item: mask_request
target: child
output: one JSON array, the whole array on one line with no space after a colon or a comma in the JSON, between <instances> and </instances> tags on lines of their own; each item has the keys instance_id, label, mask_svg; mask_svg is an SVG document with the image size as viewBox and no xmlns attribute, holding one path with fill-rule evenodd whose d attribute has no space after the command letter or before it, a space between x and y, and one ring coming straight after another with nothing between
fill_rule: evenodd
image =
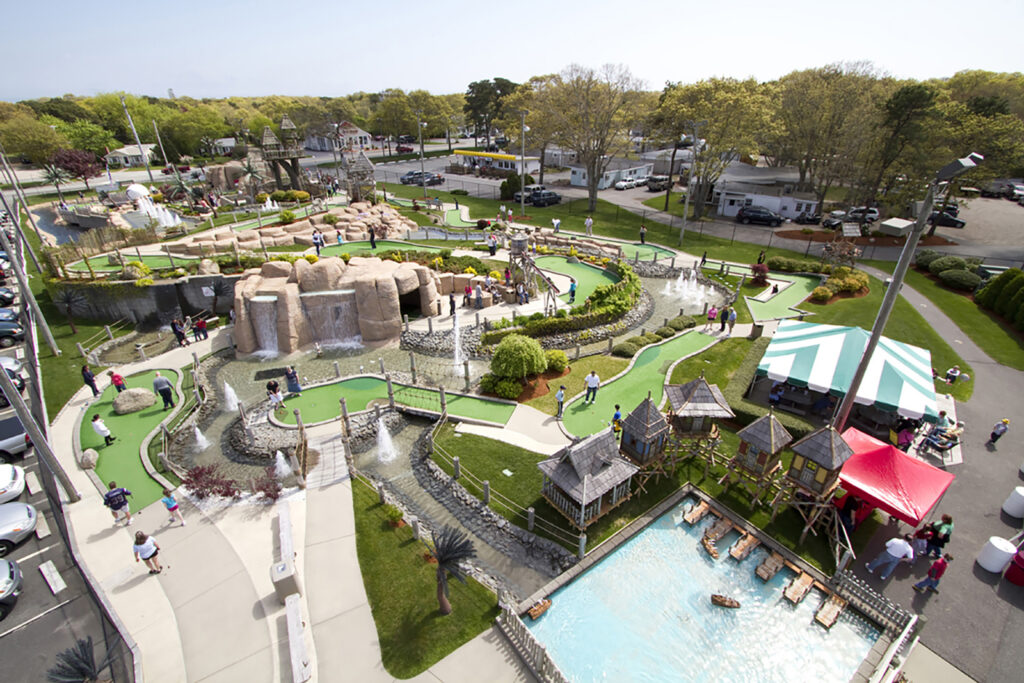
<instances>
[{"instance_id":1,"label":"child","mask_svg":"<svg viewBox=\"0 0 1024 683\"><path fill-rule=\"evenodd\" d=\"M621 432L622 428L621 422L622 418L620 405L616 403L615 410L612 420L612 426L613 432L617 435Z\"/></svg>"},{"instance_id":2,"label":"child","mask_svg":"<svg viewBox=\"0 0 1024 683\"><path fill-rule=\"evenodd\" d=\"M934 532L929 524L917 530L915 533L911 544L915 554L915 558L924 557L927 553L927 549L928 541L932 539Z\"/></svg>"},{"instance_id":3,"label":"child","mask_svg":"<svg viewBox=\"0 0 1024 683\"><path fill-rule=\"evenodd\" d=\"M287 407L284 402L284 398L279 388L277 391L267 393L271 404L271 409L275 412L280 409L286 409Z\"/></svg>"},{"instance_id":4,"label":"child","mask_svg":"<svg viewBox=\"0 0 1024 683\"><path fill-rule=\"evenodd\" d=\"M118 393L120 393L125 390L126 386L123 376L113 371L108 371L108 376L110 377L111 383Z\"/></svg>"},{"instance_id":5,"label":"child","mask_svg":"<svg viewBox=\"0 0 1024 683\"><path fill-rule=\"evenodd\" d=\"M914 590L920 593L930 590L931 592L938 593L937 587L941 578L948 566L948 563L954 559L950 554L946 553L941 557L935 560L929 569L926 577L921 581L913 585Z\"/></svg>"},{"instance_id":6,"label":"child","mask_svg":"<svg viewBox=\"0 0 1024 683\"><path fill-rule=\"evenodd\" d=\"M163 489L163 497L161 500L170 516L168 522L173 523L176 516L183 526L187 525L184 519L177 502L172 492L168 489Z\"/></svg>"},{"instance_id":7,"label":"child","mask_svg":"<svg viewBox=\"0 0 1024 683\"><path fill-rule=\"evenodd\" d=\"M128 490L117 486L115 481L110 481L108 485L108 491L104 495L104 505L110 509L115 520L115 525L119 520L119 513L123 510L126 520L126 526L131 526L132 520L127 497L133 494Z\"/></svg>"},{"instance_id":8,"label":"child","mask_svg":"<svg viewBox=\"0 0 1024 683\"><path fill-rule=\"evenodd\" d=\"M109 429L101 418L99 414L94 414L92 421L92 427L96 433L104 438L106 447L110 445L116 440L116 437L112 435Z\"/></svg>"}]
</instances>

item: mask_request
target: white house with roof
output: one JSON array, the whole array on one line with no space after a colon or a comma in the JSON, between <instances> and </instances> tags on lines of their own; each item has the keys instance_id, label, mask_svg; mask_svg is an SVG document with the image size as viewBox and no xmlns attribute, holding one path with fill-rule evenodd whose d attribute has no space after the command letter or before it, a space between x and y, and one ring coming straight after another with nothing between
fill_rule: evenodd
<instances>
[{"instance_id":1,"label":"white house with roof","mask_svg":"<svg viewBox=\"0 0 1024 683\"><path fill-rule=\"evenodd\" d=\"M523 172L522 167L525 159L525 173L530 174L538 173L540 168L540 161L539 157L527 155L525 158L518 154L494 153L460 149L454 149L453 154L461 165L465 166L469 170L480 168L492 168L507 171L513 171L517 174Z\"/></svg>"},{"instance_id":2,"label":"white house with roof","mask_svg":"<svg viewBox=\"0 0 1024 683\"><path fill-rule=\"evenodd\" d=\"M598 183L598 190L614 186L619 180L643 178L653 173L654 162L643 160L619 159L610 159ZM571 171L570 182L571 186L588 187L587 169L578 164L568 164Z\"/></svg>"},{"instance_id":3,"label":"white house with roof","mask_svg":"<svg viewBox=\"0 0 1024 683\"><path fill-rule=\"evenodd\" d=\"M762 185L727 181L716 184L714 198L719 216L728 217L735 217L740 208L746 206L759 206L772 210L785 218L794 219L802 213L813 214L818 212L818 200L814 194L794 191L792 184L774 185Z\"/></svg>"},{"instance_id":4,"label":"white house with roof","mask_svg":"<svg viewBox=\"0 0 1024 683\"><path fill-rule=\"evenodd\" d=\"M214 140L212 147L214 155L219 156L228 156L232 155L236 144L236 139L233 137L223 137Z\"/></svg>"},{"instance_id":5,"label":"white house with roof","mask_svg":"<svg viewBox=\"0 0 1024 683\"><path fill-rule=\"evenodd\" d=\"M127 167L148 165L155 160L156 149L157 144L147 143L141 145L146 160L144 161L138 145L128 145L112 151L105 155L104 159L109 166L120 167Z\"/></svg>"},{"instance_id":6,"label":"white house with roof","mask_svg":"<svg viewBox=\"0 0 1024 683\"><path fill-rule=\"evenodd\" d=\"M306 137L304 148L315 151L332 151L332 145L335 150L357 150L372 147L372 136L366 131L347 121L343 121L339 124L329 124L329 133L309 132Z\"/></svg>"}]
</instances>

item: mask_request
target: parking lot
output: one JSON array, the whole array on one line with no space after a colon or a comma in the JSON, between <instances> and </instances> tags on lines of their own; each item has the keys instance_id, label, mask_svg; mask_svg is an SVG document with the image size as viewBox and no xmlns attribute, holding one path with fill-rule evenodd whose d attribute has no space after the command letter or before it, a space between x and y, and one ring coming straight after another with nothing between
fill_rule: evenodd
<instances>
[{"instance_id":1,"label":"parking lot","mask_svg":"<svg viewBox=\"0 0 1024 683\"><path fill-rule=\"evenodd\" d=\"M965 246L1012 246L1019 247L1024 241L1024 207L1012 201L1000 198L978 198L962 201L959 216L967 223L964 229L946 228L939 228L937 232Z\"/></svg>"}]
</instances>

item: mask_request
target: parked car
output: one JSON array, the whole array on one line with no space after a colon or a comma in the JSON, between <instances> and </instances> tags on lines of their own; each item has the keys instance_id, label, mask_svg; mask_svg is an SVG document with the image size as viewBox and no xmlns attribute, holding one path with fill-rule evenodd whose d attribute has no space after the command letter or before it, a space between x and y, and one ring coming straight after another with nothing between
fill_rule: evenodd
<instances>
[{"instance_id":1,"label":"parked car","mask_svg":"<svg viewBox=\"0 0 1024 683\"><path fill-rule=\"evenodd\" d=\"M399 144L395 148L396 153L402 154L403 153L412 153L414 150L414 148L408 145Z\"/></svg>"},{"instance_id":2,"label":"parked car","mask_svg":"<svg viewBox=\"0 0 1024 683\"><path fill-rule=\"evenodd\" d=\"M958 228L961 229L965 227L966 223L965 221L947 213L935 211L931 214L928 221L931 224L946 227Z\"/></svg>"},{"instance_id":3,"label":"parked car","mask_svg":"<svg viewBox=\"0 0 1024 683\"><path fill-rule=\"evenodd\" d=\"M494 139L494 144L503 149L509 145L509 139L506 137L499 137Z\"/></svg>"},{"instance_id":4,"label":"parked car","mask_svg":"<svg viewBox=\"0 0 1024 683\"><path fill-rule=\"evenodd\" d=\"M14 500L19 497L25 489L25 478L24 469L20 466L9 464L0 464L0 503L5 503Z\"/></svg>"},{"instance_id":5,"label":"parked car","mask_svg":"<svg viewBox=\"0 0 1024 683\"><path fill-rule=\"evenodd\" d=\"M11 502L0 505L0 557L6 556L10 551L16 545L34 532L38 516L35 508L30 504L19 502ZM0 588L3 588L4 580L9 574L0 571ZM0 590L0 601L3 600L4 591Z\"/></svg>"},{"instance_id":6,"label":"parked car","mask_svg":"<svg viewBox=\"0 0 1024 683\"><path fill-rule=\"evenodd\" d=\"M849 222L865 222L870 223L879 219L880 215L879 210L873 207L856 207L848 210L846 218Z\"/></svg>"},{"instance_id":7,"label":"parked car","mask_svg":"<svg viewBox=\"0 0 1024 683\"><path fill-rule=\"evenodd\" d=\"M417 142L417 137L410 135L399 135L397 139L398 143L409 143L409 144Z\"/></svg>"},{"instance_id":8,"label":"parked car","mask_svg":"<svg viewBox=\"0 0 1024 683\"><path fill-rule=\"evenodd\" d=\"M821 214L808 214L805 212L801 212L794 220L795 223L800 224L817 224L821 222L822 218Z\"/></svg>"},{"instance_id":9,"label":"parked car","mask_svg":"<svg viewBox=\"0 0 1024 683\"><path fill-rule=\"evenodd\" d=\"M174 171L173 167L169 165L162 168L162 173L166 175L173 175ZM178 173L186 173L190 171L191 167L187 165L182 165L177 167Z\"/></svg>"},{"instance_id":10,"label":"parked car","mask_svg":"<svg viewBox=\"0 0 1024 683\"><path fill-rule=\"evenodd\" d=\"M636 186L646 186L650 177L651 176L644 176L635 179Z\"/></svg>"},{"instance_id":11,"label":"parked car","mask_svg":"<svg viewBox=\"0 0 1024 683\"><path fill-rule=\"evenodd\" d=\"M19 322L11 321L0 321L0 347L7 348L11 347L16 343L24 340L24 330Z\"/></svg>"},{"instance_id":12,"label":"parked car","mask_svg":"<svg viewBox=\"0 0 1024 683\"><path fill-rule=\"evenodd\" d=\"M562 198L559 194L548 190L544 190L534 194L531 198L531 201L534 206L541 207L556 204L560 202Z\"/></svg>"},{"instance_id":13,"label":"parked car","mask_svg":"<svg viewBox=\"0 0 1024 683\"><path fill-rule=\"evenodd\" d=\"M434 173L424 173L416 184L421 185L431 186L443 184L446 181L442 175Z\"/></svg>"},{"instance_id":14,"label":"parked car","mask_svg":"<svg viewBox=\"0 0 1024 683\"><path fill-rule=\"evenodd\" d=\"M8 560L0 560L0 619L6 618L14 608L18 597L22 591L23 580L20 568L16 562Z\"/></svg>"},{"instance_id":15,"label":"parked car","mask_svg":"<svg viewBox=\"0 0 1024 683\"><path fill-rule=\"evenodd\" d=\"M25 387L25 380L19 375L10 369L4 368L5 371L19 393L23 395ZM0 409L9 407L10 403L6 395L0 390Z\"/></svg>"},{"instance_id":16,"label":"parked car","mask_svg":"<svg viewBox=\"0 0 1024 683\"><path fill-rule=\"evenodd\" d=\"M33 445L29 436L16 415L0 420L0 464L8 464L17 456L23 456Z\"/></svg>"},{"instance_id":17,"label":"parked car","mask_svg":"<svg viewBox=\"0 0 1024 683\"><path fill-rule=\"evenodd\" d=\"M821 224L823 228L828 229L837 230L841 229L843 224L843 219L832 216L823 219Z\"/></svg>"},{"instance_id":18,"label":"parked car","mask_svg":"<svg viewBox=\"0 0 1024 683\"><path fill-rule=\"evenodd\" d=\"M4 307L0 307L0 321L15 321L19 320L19 312L12 308Z\"/></svg>"},{"instance_id":19,"label":"parked car","mask_svg":"<svg viewBox=\"0 0 1024 683\"><path fill-rule=\"evenodd\" d=\"M525 202L532 203L532 196L537 193L548 189L542 185L527 185L524 189L526 196ZM513 196L513 202L521 202L523 191L516 191Z\"/></svg>"},{"instance_id":20,"label":"parked car","mask_svg":"<svg viewBox=\"0 0 1024 683\"><path fill-rule=\"evenodd\" d=\"M400 182L403 184L417 184L419 181L422 174L421 171L414 170L406 173L400 177Z\"/></svg>"},{"instance_id":21,"label":"parked car","mask_svg":"<svg viewBox=\"0 0 1024 683\"><path fill-rule=\"evenodd\" d=\"M631 189L636 187L636 183L635 179L631 178L624 178L624 179L617 181L614 186L614 189L618 190L622 190Z\"/></svg>"},{"instance_id":22,"label":"parked car","mask_svg":"<svg viewBox=\"0 0 1024 683\"><path fill-rule=\"evenodd\" d=\"M16 293L11 288L5 287L0 287L0 305L7 307L13 305L17 298Z\"/></svg>"},{"instance_id":23,"label":"parked car","mask_svg":"<svg viewBox=\"0 0 1024 683\"><path fill-rule=\"evenodd\" d=\"M648 176L647 185L648 191L654 192L667 190L671 185L671 178L667 175L653 175Z\"/></svg>"},{"instance_id":24,"label":"parked car","mask_svg":"<svg viewBox=\"0 0 1024 683\"><path fill-rule=\"evenodd\" d=\"M757 223L768 225L774 227L781 225L784 220L782 216L764 207L756 206L746 206L740 208L736 216L737 221L744 224Z\"/></svg>"}]
</instances>

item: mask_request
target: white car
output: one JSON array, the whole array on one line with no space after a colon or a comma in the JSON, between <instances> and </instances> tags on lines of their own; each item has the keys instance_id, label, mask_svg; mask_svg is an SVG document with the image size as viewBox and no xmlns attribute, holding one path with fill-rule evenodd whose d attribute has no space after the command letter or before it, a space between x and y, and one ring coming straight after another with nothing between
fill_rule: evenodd
<instances>
[{"instance_id":1,"label":"white car","mask_svg":"<svg viewBox=\"0 0 1024 683\"><path fill-rule=\"evenodd\" d=\"M0 505L0 557L6 556L14 546L33 533L37 524L38 514L35 508L30 504L18 502L13 502Z\"/></svg>"},{"instance_id":2,"label":"white car","mask_svg":"<svg viewBox=\"0 0 1024 683\"><path fill-rule=\"evenodd\" d=\"M615 184L614 188L617 190L622 190L631 189L636 187L636 183L635 179L628 178L619 181Z\"/></svg>"},{"instance_id":3,"label":"white car","mask_svg":"<svg viewBox=\"0 0 1024 683\"><path fill-rule=\"evenodd\" d=\"M0 503L5 503L14 500L19 497L25 488L25 477L23 468L19 466L8 464L0 464Z\"/></svg>"}]
</instances>

